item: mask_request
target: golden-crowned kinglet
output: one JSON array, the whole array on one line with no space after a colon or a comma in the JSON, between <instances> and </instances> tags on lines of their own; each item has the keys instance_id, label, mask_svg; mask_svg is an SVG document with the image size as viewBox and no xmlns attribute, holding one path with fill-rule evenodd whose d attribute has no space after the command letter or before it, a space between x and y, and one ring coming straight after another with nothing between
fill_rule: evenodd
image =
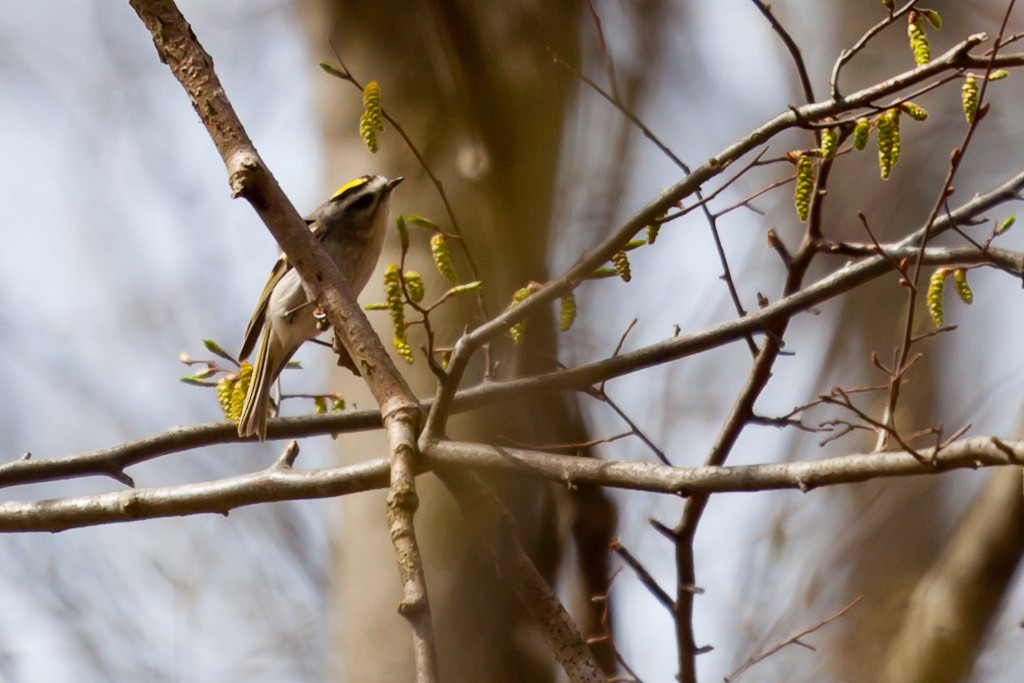
<instances>
[{"instance_id":1,"label":"golden-crowned kinglet","mask_svg":"<svg viewBox=\"0 0 1024 683\"><path fill-rule=\"evenodd\" d=\"M257 435L261 441L265 439L271 387L296 350L305 342L317 336L321 330L314 312L315 307L307 298L299 276L283 253L273 267L245 333L239 359L245 359L252 351L259 335L260 342L238 427L239 437ZM347 279L355 295L359 294L371 276L381 251L387 226L391 192L404 178L390 179L375 175L361 177L343 186L326 202L305 218L311 230Z\"/></svg>"}]
</instances>

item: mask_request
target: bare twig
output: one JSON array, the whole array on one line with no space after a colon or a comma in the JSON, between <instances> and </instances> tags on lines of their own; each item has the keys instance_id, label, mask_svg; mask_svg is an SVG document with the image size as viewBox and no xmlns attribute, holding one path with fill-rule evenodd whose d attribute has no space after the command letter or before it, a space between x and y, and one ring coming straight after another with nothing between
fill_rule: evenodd
<instances>
[{"instance_id":1,"label":"bare twig","mask_svg":"<svg viewBox=\"0 0 1024 683\"><path fill-rule=\"evenodd\" d=\"M797 644L809 647L802 642L803 638L842 616L851 609L861 600L863 596L858 596L850 602L811 626L804 629L790 637L759 653L752 655L730 674L724 677L725 683L730 683L752 666L766 659L787 646L793 644Z\"/></svg>"},{"instance_id":2,"label":"bare twig","mask_svg":"<svg viewBox=\"0 0 1024 683\"><path fill-rule=\"evenodd\" d=\"M867 45L870 40L888 26L894 23L897 19L910 12L919 0L911 0L899 9L891 13L884 19L880 21L866 31L858 41L850 48L842 51L833 68L830 83L831 96L833 100L841 100L842 96L839 91L838 84L840 73L845 64Z\"/></svg>"},{"instance_id":3,"label":"bare twig","mask_svg":"<svg viewBox=\"0 0 1024 683\"><path fill-rule=\"evenodd\" d=\"M600 683L607 680L578 626L558 599L527 555L519 540L515 520L500 504L493 493L474 475L453 467L440 467L437 473L446 487L450 490L463 511L465 519L476 542L489 550L504 581L509 585L538 624L554 655L572 683Z\"/></svg>"},{"instance_id":4,"label":"bare twig","mask_svg":"<svg viewBox=\"0 0 1024 683\"><path fill-rule=\"evenodd\" d=\"M668 610L670 614L674 613L675 606L671 597L657 582L647 569L619 542L615 540L610 549L621 557L626 564L634 571L641 582L660 604Z\"/></svg>"},{"instance_id":5,"label":"bare twig","mask_svg":"<svg viewBox=\"0 0 1024 683\"><path fill-rule=\"evenodd\" d=\"M684 683L696 683L696 657L704 649L696 647L693 631L693 617L694 595L690 587L696 584L693 543L698 525L709 500L707 496L696 495L687 500L680 520L675 529L677 540L675 550L678 580L675 623L679 663L679 678ZM724 422L705 462L709 466L718 466L724 463L741 433L754 417L754 405L772 375L772 370L782 348L782 340L791 318L782 316L768 331L766 339L755 359L747 380ZM783 295L791 295L799 290L817 252L815 245L821 237L822 204L833 163L833 159L824 159L819 167L811 197L807 226L803 240L787 269Z\"/></svg>"},{"instance_id":6,"label":"bare twig","mask_svg":"<svg viewBox=\"0 0 1024 683\"><path fill-rule=\"evenodd\" d=\"M759 0L752 0L753 4L765 17L783 42L790 54L796 68L806 102L814 102L815 98L810 78L800 49L789 33L774 14L770 5L764 3Z\"/></svg>"}]
</instances>

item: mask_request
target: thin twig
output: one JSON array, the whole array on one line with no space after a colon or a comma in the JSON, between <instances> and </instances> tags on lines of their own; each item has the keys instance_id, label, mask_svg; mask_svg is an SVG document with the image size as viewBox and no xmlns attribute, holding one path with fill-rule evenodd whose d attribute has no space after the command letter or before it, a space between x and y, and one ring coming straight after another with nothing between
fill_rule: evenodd
<instances>
[{"instance_id":1,"label":"thin twig","mask_svg":"<svg viewBox=\"0 0 1024 683\"><path fill-rule=\"evenodd\" d=\"M770 5L767 5L759 0L752 0L753 3L769 22L774 30L780 37L790 54L798 74L803 91L805 102L809 103L816 100L809 75L799 47L788 32L774 14Z\"/></svg>"},{"instance_id":2,"label":"thin twig","mask_svg":"<svg viewBox=\"0 0 1024 683\"><path fill-rule=\"evenodd\" d=\"M880 21L866 31L858 41L850 48L842 51L833 68L830 80L831 97L835 101L842 99L838 86L840 73L845 64L866 46L871 39L902 16L908 13L917 4L918 0L912 0L905 5L891 13L884 19Z\"/></svg>"},{"instance_id":3,"label":"thin twig","mask_svg":"<svg viewBox=\"0 0 1024 683\"><path fill-rule=\"evenodd\" d=\"M931 238L934 224L953 191L953 182L984 114L985 98L990 75L998 55L998 50L1016 0L1009 0L1003 17L978 95L978 113L968 127L962 142L952 153L947 172L918 243L920 250L915 258L908 293L903 334L898 349L896 367L906 366L914 341L913 331L917 312L918 287L923 267L923 253ZM879 431L876 442L876 450L884 450L889 437L896 432L896 413L900 395L901 381L891 381L883 418L880 422L888 428Z\"/></svg>"},{"instance_id":4,"label":"thin twig","mask_svg":"<svg viewBox=\"0 0 1024 683\"><path fill-rule=\"evenodd\" d=\"M811 626L804 629L790 637L759 653L752 655L731 673L724 678L725 683L730 683L752 666L766 659L787 646L793 644L806 645L800 640L831 622L841 617L858 603L864 596L857 596L845 606L837 610Z\"/></svg>"},{"instance_id":5,"label":"thin twig","mask_svg":"<svg viewBox=\"0 0 1024 683\"><path fill-rule=\"evenodd\" d=\"M643 585L670 614L674 613L675 605L670 595L661 587L650 573L618 540L611 544L611 550L618 555L634 572Z\"/></svg>"}]
</instances>

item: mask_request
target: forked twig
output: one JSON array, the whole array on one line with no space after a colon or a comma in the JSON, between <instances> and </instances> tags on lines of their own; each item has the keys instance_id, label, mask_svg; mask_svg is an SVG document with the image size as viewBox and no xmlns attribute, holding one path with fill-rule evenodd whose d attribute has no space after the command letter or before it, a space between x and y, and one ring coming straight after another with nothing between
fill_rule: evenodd
<instances>
[{"instance_id":1,"label":"forked twig","mask_svg":"<svg viewBox=\"0 0 1024 683\"><path fill-rule=\"evenodd\" d=\"M864 596L858 596L845 606L827 616L818 622L804 629L790 637L759 653L752 655L731 673L724 677L725 683L730 683L752 666L766 659L791 644L799 645L814 650L812 646L802 642L803 638L842 616L856 605Z\"/></svg>"}]
</instances>

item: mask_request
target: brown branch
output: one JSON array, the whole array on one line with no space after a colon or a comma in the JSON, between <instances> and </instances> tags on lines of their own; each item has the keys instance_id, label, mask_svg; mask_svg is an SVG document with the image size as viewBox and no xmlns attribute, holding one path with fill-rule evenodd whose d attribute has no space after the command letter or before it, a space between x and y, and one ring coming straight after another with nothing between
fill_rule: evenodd
<instances>
[{"instance_id":1,"label":"brown branch","mask_svg":"<svg viewBox=\"0 0 1024 683\"><path fill-rule=\"evenodd\" d=\"M621 557L624 562L632 569L646 589L651 593L660 604L668 610L670 614L674 612L675 606L674 602L670 595L659 585L657 581L650 573L618 540L611 544L611 550Z\"/></svg>"},{"instance_id":2,"label":"brown branch","mask_svg":"<svg viewBox=\"0 0 1024 683\"><path fill-rule=\"evenodd\" d=\"M537 376L498 382L490 382L458 392L452 408L455 413L548 392L567 390L587 390L599 382L691 355L741 339L747 334L765 329L776 316L807 309L891 271L891 260L915 255L916 247L882 246L885 256L878 256L874 246L864 247L863 254L870 254L868 259L843 269L809 286L798 294L784 298L744 318L687 335L683 335L605 360ZM76 455L43 459L23 457L0 465L0 488L82 476L112 476L122 482L124 468L167 454L217 444L239 442L236 430L232 423L221 422L174 429L113 447ZM268 438L275 439L361 431L381 427L380 411L364 410L330 415L317 415L276 419L268 421ZM1024 273L1024 254L1001 249L988 249L984 254L971 247L933 247L925 250L925 264L936 265L992 262L1012 272ZM1015 182L1024 188L1023 173ZM428 408L433 401L427 400L422 404ZM986 202L978 211L991 206Z\"/></svg>"},{"instance_id":3,"label":"brown branch","mask_svg":"<svg viewBox=\"0 0 1024 683\"><path fill-rule=\"evenodd\" d=\"M773 29L779 36L790 54L799 77L804 96L806 102L814 102L815 98L810 78L800 49L789 33L774 14L770 4L766 4L758 0L751 0L756 7L768 21Z\"/></svg>"},{"instance_id":4,"label":"brown branch","mask_svg":"<svg viewBox=\"0 0 1024 683\"><path fill-rule=\"evenodd\" d=\"M832 458L743 466L673 467L655 463L599 460L465 442L439 441L420 447L427 465L448 465L501 470L527 476L544 478L570 486L588 484L687 496L728 492L794 489L806 492L818 487L858 482L883 477L924 475L951 469L971 469L1024 463L1024 442L999 440L994 437L970 437L945 446L937 452L933 447L916 451L927 459L922 461L905 451L846 455Z\"/></svg>"},{"instance_id":5,"label":"brown branch","mask_svg":"<svg viewBox=\"0 0 1024 683\"><path fill-rule=\"evenodd\" d=\"M568 486L588 484L674 495L687 495L791 489L806 492L819 487L854 483L879 478L927 475L949 471L1024 464L1024 441L1004 441L994 437L977 436L943 445L937 454L933 448L918 451L929 459L925 463L904 452L873 453L757 465L688 468L630 461L611 461L460 442L435 442L422 447L417 472L440 466L508 473L551 480ZM133 490L49 500L0 502L0 532L53 532L94 525L205 513L226 514L234 508L269 502L333 497L388 487L389 460L381 458L350 466L297 471L280 463L259 472L209 482Z\"/></svg>"},{"instance_id":6,"label":"brown branch","mask_svg":"<svg viewBox=\"0 0 1024 683\"><path fill-rule=\"evenodd\" d=\"M893 23L900 17L908 13L919 0L912 0L897 10L890 12L888 16L868 29L856 43L850 48L842 51L834 65L830 79L830 89L833 100L840 100L842 97L839 91L838 84L840 73L844 65L866 46L870 40L885 28Z\"/></svg>"},{"instance_id":7,"label":"brown branch","mask_svg":"<svg viewBox=\"0 0 1024 683\"><path fill-rule=\"evenodd\" d=\"M920 293L918 287L924 263L923 258L924 251L933 235L932 227L940 213L947 205L948 199L954 191L953 183L983 115L989 76L1015 0L1010 0L995 42L995 47L988 59L985 76L982 80L977 102L978 112L969 125L961 143L950 156L949 167L924 227L919 243L920 249L915 257L908 289L904 319L903 333L896 354L895 367L901 368L907 364L915 341L914 334L918 298ZM881 450L887 446L890 436L897 433L896 416L902 385L901 374L891 377L882 423L888 429L880 429L877 434L876 449Z\"/></svg>"},{"instance_id":8,"label":"brown branch","mask_svg":"<svg viewBox=\"0 0 1024 683\"><path fill-rule=\"evenodd\" d=\"M336 334L359 370L379 406L390 441L394 492L389 501L389 516L406 594L403 607L411 596L418 596L417 608L402 611L413 628L417 681L437 681L437 668L426 588L412 524L415 502L412 478L403 474L411 468L416 443L413 428L419 418L419 408L412 393L369 324L346 279L313 236L256 151L216 75L211 59L172 0L130 0L130 4L151 33L158 55L182 85L227 167L233 195L247 198L301 277L308 299L324 308Z\"/></svg>"},{"instance_id":9,"label":"brown branch","mask_svg":"<svg viewBox=\"0 0 1024 683\"><path fill-rule=\"evenodd\" d=\"M679 522L675 528L677 539L675 551L678 578L677 585L675 620L679 665L679 677L682 683L696 683L696 656L703 650L695 645L693 623L694 594L691 588L696 584L693 543L698 525L709 500L708 495L697 495L687 500ZM757 354L747 379L723 424L705 461L707 466L718 466L724 463L745 427L753 421L755 403L771 378L774 365L782 349L782 340L793 316L781 316L767 330L767 338ZM824 199L833 163L833 159L824 159L820 165L814 181L807 224L802 242L787 269L783 295L792 295L801 289L813 259L817 255L816 245L822 234L821 226Z\"/></svg>"},{"instance_id":10,"label":"brown branch","mask_svg":"<svg viewBox=\"0 0 1024 683\"><path fill-rule=\"evenodd\" d=\"M388 484L388 460L380 459L346 467L312 470L296 470L279 460L272 466L259 472L207 482L152 488L148 488L41 501L10 501L0 504L0 531L9 532L37 531L55 532L94 525L197 514L228 514L231 510L250 505L288 500L334 497L369 490L385 488Z\"/></svg>"},{"instance_id":11,"label":"brown branch","mask_svg":"<svg viewBox=\"0 0 1024 683\"><path fill-rule=\"evenodd\" d=\"M818 630L829 623L839 618L851 609L861 600L863 596L858 596L849 603L812 625L762 652L752 655L730 674L724 677L725 683L730 683L745 671L754 665L766 659L787 646L793 644L806 645L801 642L802 638Z\"/></svg>"}]
</instances>

